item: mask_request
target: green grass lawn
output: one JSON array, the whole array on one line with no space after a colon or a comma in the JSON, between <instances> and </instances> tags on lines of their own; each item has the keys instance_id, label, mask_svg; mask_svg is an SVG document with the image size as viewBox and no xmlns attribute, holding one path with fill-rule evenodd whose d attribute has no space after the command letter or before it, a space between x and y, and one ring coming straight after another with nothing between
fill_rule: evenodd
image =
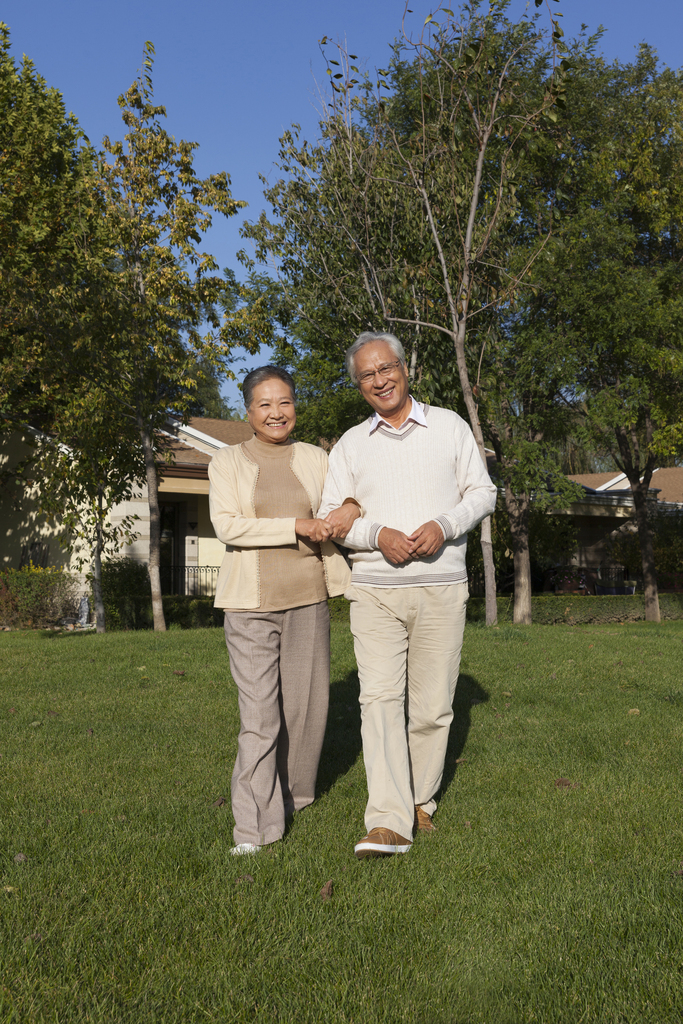
<instances>
[{"instance_id":1,"label":"green grass lawn","mask_svg":"<svg viewBox=\"0 0 683 1024\"><path fill-rule=\"evenodd\" d=\"M443 792L433 836L419 836L406 857L357 862L352 846L363 833L365 792L352 644L345 623L334 623L331 707L316 804L298 815L286 839L253 858L233 858L229 784L238 727L236 695L220 630L69 635L14 632L0 636L0 1022L304 1022L464 1024L666 1024L683 1020L683 623L625 626L468 628ZM333 894L323 901L319 890L331 879Z\"/></svg>"}]
</instances>

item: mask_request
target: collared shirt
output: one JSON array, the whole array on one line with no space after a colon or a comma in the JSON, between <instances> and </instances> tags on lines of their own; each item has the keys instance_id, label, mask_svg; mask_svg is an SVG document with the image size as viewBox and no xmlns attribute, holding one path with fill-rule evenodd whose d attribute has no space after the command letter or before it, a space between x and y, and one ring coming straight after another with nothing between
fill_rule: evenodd
<instances>
[{"instance_id":1,"label":"collared shirt","mask_svg":"<svg viewBox=\"0 0 683 1024\"><path fill-rule=\"evenodd\" d=\"M397 429L388 423L376 410L371 417L369 435L371 435L382 425L391 430L395 430L400 433L406 426L411 421L421 426L428 427L427 421L422 408L411 395L411 410L402 424Z\"/></svg>"}]
</instances>

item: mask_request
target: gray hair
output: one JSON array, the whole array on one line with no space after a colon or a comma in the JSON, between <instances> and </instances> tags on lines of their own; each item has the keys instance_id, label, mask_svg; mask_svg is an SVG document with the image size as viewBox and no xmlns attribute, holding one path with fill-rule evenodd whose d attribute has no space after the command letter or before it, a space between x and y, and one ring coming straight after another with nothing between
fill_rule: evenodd
<instances>
[{"instance_id":1,"label":"gray hair","mask_svg":"<svg viewBox=\"0 0 683 1024\"><path fill-rule=\"evenodd\" d=\"M403 366L406 366L405 352L403 346L397 337L390 333L376 332L372 332L368 331L361 334L348 349L346 353L345 359L347 371L352 380L356 383L355 366L355 358L360 349L371 342L383 341L387 343L400 361Z\"/></svg>"},{"instance_id":2,"label":"gray hair","mask_svg":"<svg viewBox=\"0 0 683 1024\"><path fill-rule=\"evenodd\" d=\"M294 381L292 376L288 371L281 367L272 365L268 365L256 368L246 375L242 384L242 393L245 407L248 411L252 403L254 389L259 385L270 379L277 379L288 385L291 391L293 400L296 398L296 390Z\"/></svg>"}]
</instances>

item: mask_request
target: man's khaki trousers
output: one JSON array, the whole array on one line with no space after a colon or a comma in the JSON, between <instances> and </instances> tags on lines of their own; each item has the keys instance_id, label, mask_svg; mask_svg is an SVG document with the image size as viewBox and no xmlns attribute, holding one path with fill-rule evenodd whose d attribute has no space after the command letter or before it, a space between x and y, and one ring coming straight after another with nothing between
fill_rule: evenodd
<instances>
[{"instance_id":1,"label":"man's khaki trousers","mask_svg":"<svg viewBox=\"0 0 683 1024\"><path fill-rule=\"evenodd\" d=\"M351 604L351 623L360 683L361 729L369 796L365 816L365 828L385 827L408 839L412 837L415 805L421 805L430 815L436 808L434 799L442 780L449 731L453 715L452 705L458 677L468 595L467 583L445 586L386 588L353 586L345 593Z\"/></svg>"}]
</instances>

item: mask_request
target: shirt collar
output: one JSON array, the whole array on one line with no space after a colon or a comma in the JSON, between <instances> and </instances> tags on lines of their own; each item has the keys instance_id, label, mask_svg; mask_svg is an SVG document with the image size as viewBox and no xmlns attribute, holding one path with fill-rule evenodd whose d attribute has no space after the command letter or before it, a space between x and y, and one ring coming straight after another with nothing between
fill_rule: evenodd
<instances>
[{"instance_id":1,"label":"shirt collar","mask_svg":"<svg viewBox=\"0 0 683 1024\"><path fill-rule=\"evenodd\" d=\"M393 428L376 410L371 418L369 434L373 434L381 424L390 429L400 431L411 421L422 426L427 427L427 422L422 408L415 400L411 395L411 410L406 418L399 428Z\"/></svg>"}]
</instances>

